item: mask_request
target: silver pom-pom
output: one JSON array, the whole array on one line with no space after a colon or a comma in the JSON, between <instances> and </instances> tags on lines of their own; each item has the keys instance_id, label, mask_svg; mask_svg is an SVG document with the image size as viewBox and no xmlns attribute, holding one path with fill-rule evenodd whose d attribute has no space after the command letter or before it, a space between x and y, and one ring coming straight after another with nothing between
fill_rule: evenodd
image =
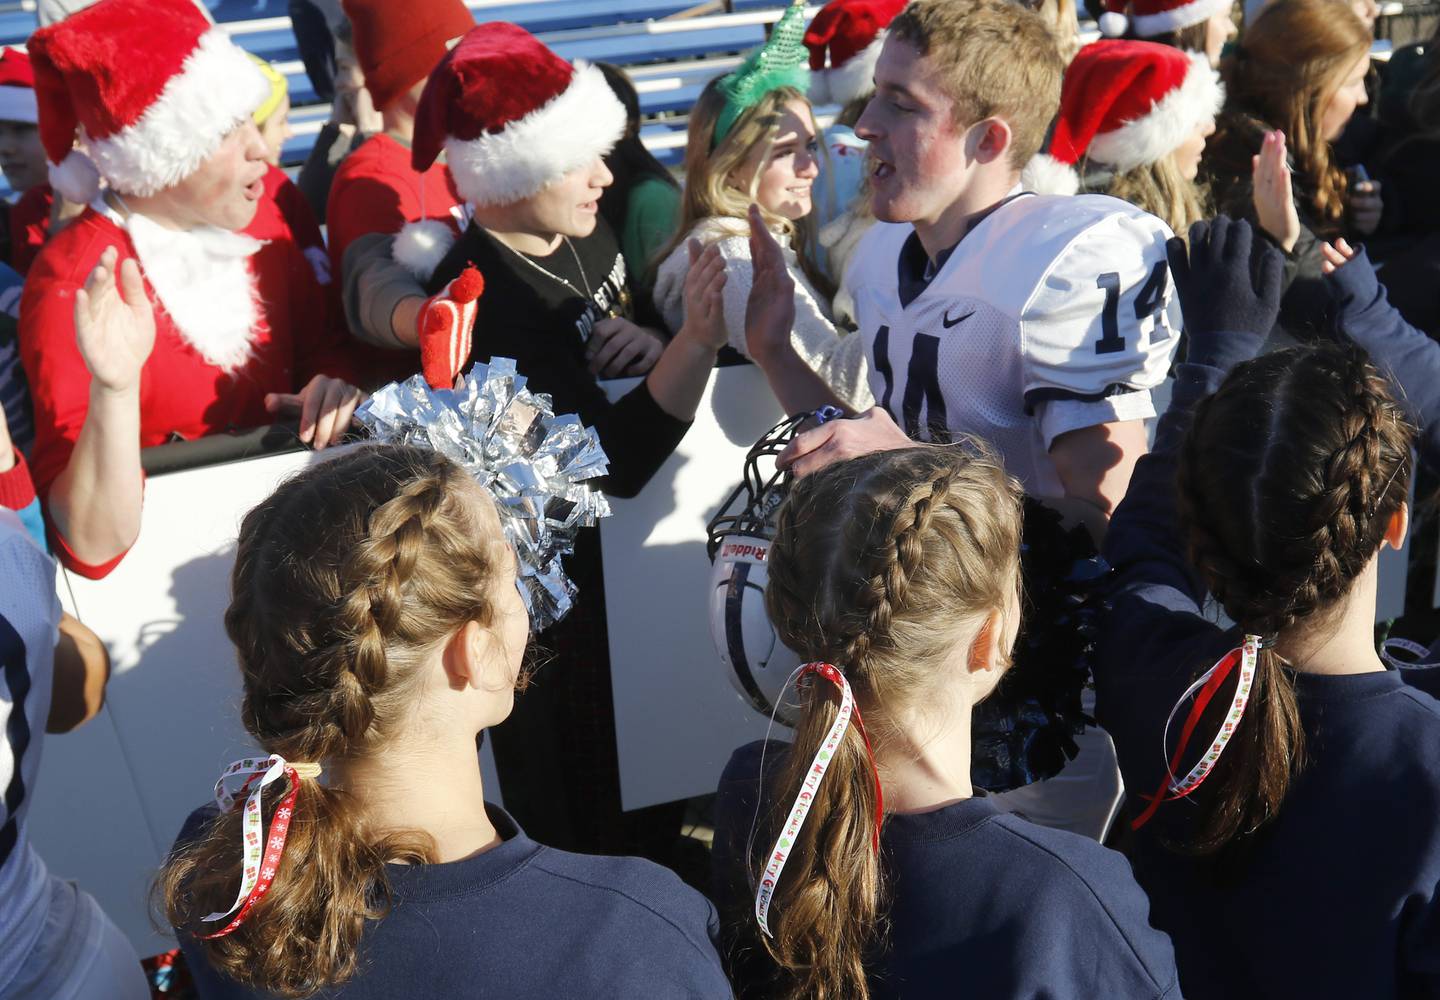
<instances>
[{"instance_id":1,"label":"silver pom-pom","mask_svg":"<svg viewBox=\"0 0 1440 1000\"><path fill-rule=\"evenodd\" d=\"M584 483L607 473L607 460L595 430L583 426L576 415L555 416L549 395L530 393L511 359L495 358L487 365L478 362L453 390L432 390L421 375L380 388L354 415L375 441L435 449L459 464L494 495L507 538L512 542L518 559L520 591L537 632L559 621L571 608L576 589L564 573L560 556L572 553L577 532L611 513L606 497Z\"/></svg>"}]
</instances>

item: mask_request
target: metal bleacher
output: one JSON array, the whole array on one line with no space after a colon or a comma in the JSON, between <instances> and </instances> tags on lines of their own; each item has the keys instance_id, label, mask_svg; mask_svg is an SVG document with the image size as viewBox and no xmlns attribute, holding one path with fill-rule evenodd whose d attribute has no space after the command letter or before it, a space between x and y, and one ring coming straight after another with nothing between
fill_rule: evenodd
<instances>
[{"instance_id":1,"label":"metal bleacher","mask_svg":"<svg viewBox=\"0 0 1440 1000\"><path fill-rule=\"evenodd\" d=\"M503 20L521 24L566 58L609 62L626 68L635 81L646 121L641 136L662 161L677 165L683 156L686 114L708 79L733 67L745 51L763 42L767 30L783 10L783 0L722 0L706 5L716 13L700 13L693 0L502 0L468 0L478 21ZM292 104L291 121L295 133L283 150L283 163L290 168L302 164L330 113L330 105L319 101L301 63L284 0L223 0L207 3L213 16L243 48L271 62L288 80ZM0 3L0 45L22 45L36 26L33 3Z\"/></svg>"},{"instance_id":2,"label":"metal bleacher","mask_svg":"<svg viewBox=\"0 0 1440 1000\"><path fill-rule=\"evenodd\" d=\"M746 51L761 43L784 8L783 0L713 0L698 7L691 0L467 0L478 21L503 20L521 24L566 58L608 62L625 68L635 82L644 116L641 138L663 163L676 166L683 158L688 111L709 79L732 68ZM304 162L330 112L330 105L319 101L300 60L284 0L205 0L213 15L246 50L270 61L289 81L294 135L286 144L282 159L288 168ZM22 45L36 26L32 0L0 0L0 45ZM1398 14L1403 5L1392 0L1384 5L1384 15ZM1082 38L1098 37L1092 24L1082 25ZM1390 44L1377 42L1377 58L1386 58ZM823 123L835 109L816 109Z\"/></svg>"}]
</instances>

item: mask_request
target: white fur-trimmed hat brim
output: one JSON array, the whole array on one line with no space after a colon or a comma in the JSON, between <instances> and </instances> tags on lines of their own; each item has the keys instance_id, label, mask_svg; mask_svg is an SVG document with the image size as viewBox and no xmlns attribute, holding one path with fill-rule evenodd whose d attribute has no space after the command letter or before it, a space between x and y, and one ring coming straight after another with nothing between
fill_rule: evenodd
<instances>
[{"instance_id":1,"label":"white fur-trimmed hat brim","mask_svg":"<svg viewBox=\"0 0 1440 1000\"><path fill-rule=\"evenodd\" d=\"M812 72L810 94L814 103L831 103L845 105L872 92L874 88L874 72L887 33L882 30L868 46L840 66Z\"/></svg>"},{"instance_id":2,"label":"white fur-trimmed hat brim","mask_svg":"<svg viewBox=\"0 0 1440 1000\"><path fill-rule=\"evenodd\" d=\"M1128 122L1119 128L1096 136L1086 151L1086 158L1109 165L1121 173L1157 161L1176 149L1203 122L1216 116L1224 105L1224 87L1203 53L1192 53L1190 67L1181 86L1170 91L1143 116Z\"/></svg>"},{"instance_id":3,"label":"white fur-trimmed hat brim","mask_svg":"<svg viewBox=\"0 0 1440 1000\"><path fill-rule=\"evenodd\" d=\"M134 124L101 139L81 134L82 142L107 182L122 193L145 197L172 186L194 172L219 146L224 137L252 114L268 96L271 88L259 69L221 28L208 30L182 65L181 71L169 79L160 95Z\"/></svg>"},{"instance_id":4,"label":"white fur-trimmed hat brim","mask_svg":"<svg viewBox=\"0 0 1440 1000\"><path fill-rule=\"evenodd\" d=\"M468 140L451 137L445 140L447 162L459 193L468 202L477 206L509 204L532 196L569 173L608 153L624 134L627 122L624 108L597 67L577 61L570 84L557 97L499 131Z\"/></svg>"},{"instance_id":5,"label":"white fur-trimmed hat brim","mask_svg":"<svg viewBox=\"0 0 1440 1000\"><path fill-rule=\"evenodd\" d=\"M1222 11L1229 11L1233 6L1234 0L1193 0L1189 3L1158 13L1130 17L1130 25L1137 37L1147 38L1173 31L1201 22Z\"/></svg>"}]
</instances>

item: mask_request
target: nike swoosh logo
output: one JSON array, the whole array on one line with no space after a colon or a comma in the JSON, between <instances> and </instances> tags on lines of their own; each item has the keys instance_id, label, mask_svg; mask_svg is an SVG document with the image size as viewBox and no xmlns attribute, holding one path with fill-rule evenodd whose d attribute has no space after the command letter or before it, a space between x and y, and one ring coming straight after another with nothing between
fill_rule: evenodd
<instances>
[{"instance_id":1,"label":"nike swoosh logo","mask_svg":"<svg viewBox=\"0 0 1440 1000\"><path fill-rule=\"evenodd\" d=\"M958 325L974 315L975 310L973 309L952 320L947 309L942 319L942 325L946 330Z\"/></svg>"}]
</instances>

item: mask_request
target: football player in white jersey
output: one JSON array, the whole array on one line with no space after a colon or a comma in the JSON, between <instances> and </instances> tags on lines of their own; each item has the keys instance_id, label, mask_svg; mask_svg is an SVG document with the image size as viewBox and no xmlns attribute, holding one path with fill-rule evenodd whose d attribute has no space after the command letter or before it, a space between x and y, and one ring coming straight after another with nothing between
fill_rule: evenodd
<instances>
[{"instance_id":1,"label":"football player in white jersey","mask_svg":"<svg viewBox=\"0 0 1440 1000\"><path fill-rule=\"evenodd\" d=\"M801 475L845 457L919 440L978 434L998 449L1009 469L1034 496L1084 500L1106 516L1123 495L1133 464L1146 449L1145 418L1155 416L1149 393L1165 376L1179 335L1165 255L1166 224L1124 202L1101 196L1039 196L1023 192L1020 169L1037 152L1058 106L1063 63L1042 20L1009 0L915 0L892 22L875 70L876 93L856 127L869 143L871 206L879 222L860 243L846 277L860 331L854 349L866 351L877 408L857 420L831 422L798 437L785 457ZM791 413L835 401L820 381L792 359L784 309L755 309L747 337L779 398ZM783 306L783 294L757 300Z\"/></svg>"}]
</instances>

